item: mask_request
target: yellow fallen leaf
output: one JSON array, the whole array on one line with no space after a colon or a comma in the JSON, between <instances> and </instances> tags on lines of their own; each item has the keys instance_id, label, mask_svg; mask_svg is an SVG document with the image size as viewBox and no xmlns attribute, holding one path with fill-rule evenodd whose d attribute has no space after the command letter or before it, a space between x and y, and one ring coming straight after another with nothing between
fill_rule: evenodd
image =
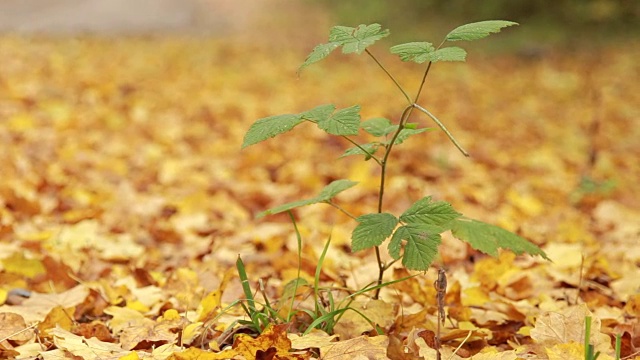
<instances>
[{"instance_id":1,"label":"yellow fallen leaf","mask_svg":"<svg viewBox=\"0 0 640 360\"><path fill-rule=\"evenodd\" d=\"M197 321L202 321L213 315L215 311L219 308L222 296L222 292L218 289L210 292L206 295L200 303L197 310L198 316Z\"/></svg>"},{"instance_id":2,"label":"yellow fallen leaf","mask_svg":"<svg viewBox=\"0 0 640 360\"><path fill-rule=\"evenodd\" d=\"M197 337L201 335L204 328L202 322L197 322L186 325L181 334L180 344L187 345L192 343Z\"/></svg>"},{"instance_id":3,"label":"yellow fallen leaf","mask_svg":"<svg viewBox=\"0 0 640 360\"><path fill-rule=\"evenodd\" d=\"M231 279L235 274L235 268L231 268L226 271L220 284L218 289L212 291L208 293L205 297L200 303L197 310L198 317L197 321L204 321L208 318L214 316L216 312L220 307L222 295L228 284Z\"/></svg>"},{"instance_id":4,"label":"yellow fallen leaf","mask_svg":"<svg viewBox=\"0 0 640 360\"><path fill-rule=\"evenodd\" d=\"M358 337L363 333L374 329L373 326L378 326L384 329L389 327L393 324L395 315L395 307L391 304L385 302L381 300L359 300L354 302L349 306L355 310L346 310L334 328L334 332L343 340Z\"/></svg>"},{"instance_id":5,"label":"yellow fallen leaf","mask_svg":"<svg viewBox=\"0 0 640 360\"><path fill-rule=\"evenodd\" d=\"M11 273L22 275L26 277L31 278L45 273L45 269L41 261L36 259L30 259L25 257L24 253L15 253L9 257L1 260L2 265L5 271Z\"/></svg>"},{"instance_id":6,"label":"yellow fallen leaf","mask_svg":"<svg viewBox=\"0 0 640 360\"><path fill-rule=\"evenodd\" d=\"M50 312L43 321L38 324L38 330L43 334L47 334L48 330L58 327L65 330L70 331L74 323L74 317L75 307L65 308L59 306L55 306Z\"/></svg>"},{"instance_id":7,"label":"yellow fallen leaf","mask_svg":"<svg viewBox=\"0 0 640 360\"><path fill-rule=\"evenodd\" d=\"M288 338L290 339L291 343L291 348L301 350L313 348L319 348L319 347L332 345L337 339L337 335L329 335L326 333L317 329L314 329L306 335L302 336L297 335L292 333L288 334Z\"/></svg>"},{"instance_id":8,"label":"yellow fallen leaf","mask_svg":"<svg viewBox=\"0 0 640 360\"><path fill-rule=\"evenodd\" d=\"M118 360L139 360L140 358L137 352L133 351L128 354L120 357Z\"/></svg>"},{"instance_id":9,"label":"yellow fallen leaf","mask_svg":"<svg viewBox=\"0 0 640 360\"><path fill-rule=\"evenodd\" d=\"M582 343L572 342L567 343L557 344L551 347L545 349L549 360L581 360L585 359L584 346ZM613 360L613 357L605 353L600 353L597 359L606 360Z\"/></svg>"},{"instance_id":10,"label":"yellow fallen leaf","mask_svg":"<svg viewBox=\"0 0 640 360\"><path fill-rule=\"evenodd\" d=\"M200 349L195 347L191 347L184 351L174 353L167 359L172 360L225 360L232 359L239 355L239 353L233 349L224 350L224 351L216 353ZM255 358L255 354L254 356L248 359Z\"/></svg>"},{"instance_id":11,"label":"yellow fallen leaf","mask_svg":"<svg viewBox=\"0 0 640 360\"><path fill-rule=\"evenodd\" d=\"M274 352L278 358L285 359L289 357L289 351L291 348L291 342L288 338L286 332L287 324L283 324L279 325L271 325L266 329L255 339L248 335L244 334L239 334L235 339L233 345L233 349L237 351L239 355L243 356L247 359L251 359L257 356L258 351L263 352Z\"/></svg>"},{"instance_id":12,"label":"yellow fallen leaf","mask_svg":"<svg viewBox=\"0 0 640 360\"><path fill-rule=\"evenodd\" d=\"M490 301L490 299L483 287L479 286L474 286L476 287L471 287L463 290L461 296L461 301L463 306L481 306Z\"/></svg>"}]
</instances>

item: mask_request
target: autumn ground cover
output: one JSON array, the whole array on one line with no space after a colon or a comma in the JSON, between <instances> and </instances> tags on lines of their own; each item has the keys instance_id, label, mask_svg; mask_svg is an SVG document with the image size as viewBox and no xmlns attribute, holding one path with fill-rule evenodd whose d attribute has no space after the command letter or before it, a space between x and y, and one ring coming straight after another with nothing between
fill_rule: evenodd
<instances>
[{"instance_id":1,"label":"autumn ground cover","mask_svg":"<svg viewBox=\"0 0 640 360\"><path fill-rule=\"evenodd\" d=\"M370 324L349 315L336 330L339 340L317 332L299 338L290 326L276 326L257 339L241 335L233 342L228 326L244 315L236 306L223 314L220 310L243 296L234 265L240 253L255 290L261 278L266 296L275 301L282 296L284 285L297 276L296 238L287 215L255 220L257 213L272 206L310 196L332 180L344 177L361 183L338 198L351 214L365 213L376 207L374 165L351 158L337 159L349 145L329 138L312 128L240 151L243 134L256 119L273 114L298 112L324 102L343 107L360 103L364 117L381 116L396 119L403 103L390 82L365 59L338 56L296 78L295 71L310 48L267 47L247 42L190 38L26 38L6 36L0 39L0 274L0 357L21 357L105 359L168 358L172 359L355 357L406 359L432 358L436 308L435 271L385 288L378 302L363 296L356 305L386 331L384 336L372 336ZM445 301L449 319L442 331L443 358L506 359L580 359L584 316L591 313L595 321L592 341L605 359L612 358L612 336L623 334L623 357L637 358L640 350L640 227L639 222L640 136L638 43L589 50L491 56L470 53L470 64L437 64L422 98L472 154L468 159L456 152L442 133L434 132L412 138L395 153L387 195L389 209L400 211L426 194L449 202L463 214L508 228L542 247L553 262L504 252L496 259L475 252L460 242L445 238L438 263L447 268L449 286ZM376 279L376 263L367 255L350 253L349 241L354 221L320 204L295 211L303 239L302 276L312 279L321 249L331 234L332 245L321 275L323 285L357 289ZM418 85L419 72L383 54L378 54L410 89ZM407 273L398 267L389 277L400 278Z\"/></svg>"}]
</instances>

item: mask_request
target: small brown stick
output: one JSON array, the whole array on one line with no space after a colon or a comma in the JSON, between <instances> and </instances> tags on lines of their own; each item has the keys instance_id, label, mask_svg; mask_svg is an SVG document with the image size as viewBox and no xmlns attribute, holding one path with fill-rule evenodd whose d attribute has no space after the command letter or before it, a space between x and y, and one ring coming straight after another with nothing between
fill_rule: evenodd
<instances>
[{"instance_id":1,"label":"small brown stick","mask_svg":"<svg viewBox=\"0 0 640 360\"><path fill-rule=\"evenodd\" d=\"M444 309L447 284L446 271L442 268L438 268L438 276L435 282L434 281L434 286L437 292L436 297L438 310L438 314L437 331L435 339L436 343L436 351L437 355L436 360L441 360L440 347L441 349L440 332L441 323L444 327L445 318L445 314Z\"/></svg>"}]
</instances>

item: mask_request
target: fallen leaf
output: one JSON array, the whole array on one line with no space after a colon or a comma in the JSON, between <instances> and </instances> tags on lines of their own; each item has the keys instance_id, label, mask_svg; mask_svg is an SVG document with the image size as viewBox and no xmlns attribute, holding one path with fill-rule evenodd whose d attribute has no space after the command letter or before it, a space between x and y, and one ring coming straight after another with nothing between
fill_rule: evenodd
<instances>
[{"instance_id":1,"label":"fallen leaf","mask_svg":"<svg viewBox=\"0 0 640 360\"><path fill-rule=\"evenodd\" d=\"M383 360L387 360L387 348L389 340L386 336L381 336L371 337L362 336L355 338L337 342L320 347L321 358L328 360L347 360L354 359Z\"/></svg>"},{"instance_id":2,"label":"fallen leaf","mask_svg":"<svg viewBox=\"0 0 640 360\"><path fill-rule=\"evenodd\" d=\"M374 330L374 326L379 326L384 329L390 327L394 320L395 312L394 306L381 300L358 300L349 305L355 310L346 310L334 328L335 333L343 340L357 337L368 331Z\"/></svg>"}]
</instances>

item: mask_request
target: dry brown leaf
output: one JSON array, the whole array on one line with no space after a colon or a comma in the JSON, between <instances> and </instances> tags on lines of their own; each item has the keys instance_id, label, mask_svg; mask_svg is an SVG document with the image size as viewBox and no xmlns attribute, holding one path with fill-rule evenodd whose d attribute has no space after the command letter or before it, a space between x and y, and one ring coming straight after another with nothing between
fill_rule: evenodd
<instances>
[{"instance_id":1,"label":"dry brown leaf","mask_svg":"<svg viewBox=\"0 0 640 360\"><path fill-rule=\"evenodd\" d=\"M34 331L31 327L27 327L25 322L21 315L13 313L0 313L0 345L6 349L14 347L6 342L9 340L18 345L24 344L34 337Z\"/></svg>"},{"instance_id":2,"label":"dry brown leaf","mask_svg":"<svg viewBox=\"0 0 640 360\"><path fill-rule=\"evenodd\" d=\"M565 344L573 342L580 344L584 342L585 320L585 316L592 316L592 322L590 343L594 345L596 351L607 352L611 350L611 344L610 339L607 335L600 332L600 319L593 317L592 314L584 304L573 306L568 308L562 312L547 312L540 315L536 320L535 326L530 332L530 337L540 344L551 347L558 344Z\"/></svg>"},{"instance_id":3,"label":"dry brown leaf","mask_svg":"<svg viewBox=\"0 0 640 360\"><path fill-rule=\"evenodd\" d=\"M359 360L363 359L372 360L387 360L387 348L389 340L386 336L381 336L371 337L361 336L356 338L341 341L333 343L320 347L321 358L327 360L346 360L355 359Z\"/></svg>"},{"instance_id":4,"label":"dry brown leaf","mask_svg":"<svg viewBox=\"0 0 640 360\"><path fill-rule=\"evenodd\" d=\"M51 335L55 344L58 349L66 351L74 355L86 360L98 359L103 360L115 360L127 355L129 351L123 349L117 344L103 342L93 338L88 339L71 333L60 328L49 329L49 335Z\"/></svg>"},{"instance_id":5,"label":"dry brown leaf","mask_svg":"<svg viewBox=\"0 0 640 360\"><path fill-rule=\"evenodd\" d=\"M20 306L10 306L6 305L0 306L0 313L5 312L13 312L21 315L27 323L38 321L43 321L53 308L59 306L63 308L67 308L75 306L83 302L90 292L84 285L79 285L75 287L59 294L48 294L32 293L30 298L26 299Z\"/></svg>"}]
</instances>

